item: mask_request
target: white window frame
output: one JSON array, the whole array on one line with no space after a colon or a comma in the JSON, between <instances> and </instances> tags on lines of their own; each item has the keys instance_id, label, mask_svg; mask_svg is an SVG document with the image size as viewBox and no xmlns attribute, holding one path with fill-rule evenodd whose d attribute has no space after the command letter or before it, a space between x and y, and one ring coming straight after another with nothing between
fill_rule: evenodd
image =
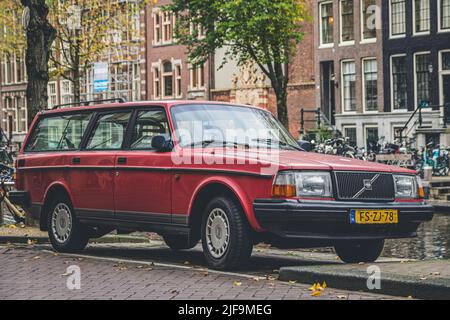
<instances>
[{"instance_id":1,"label":"white window frame","mask_svg":"<svg viewBox=\"0 0 450 320\"><path fill-rule=\"evenodd\" d=\"M427 31L416 32L416 1L414 0L412 0L412 8L413 24L412 28L413 30L413 35L416 36L429 35L431 30L431 1L429 0L427 0L429 4L429 30Z\"/></svg>"},{"instance_id":2,"label":"white window frame","mask_svg":"<svg viewBox=\"0 0 450 320\"><path fill-rule=\"evenodd\" d=\"M172 60L165 60L165 61L161 63L161 68L160 66L161 74L160 72L161 78L161 94L164 100L165 99L172 99L175 95L175 91L174 93L175 88L174 83L174 61ZM172 95L166 95L165 84L165 77L167 76L171 76L172 78ZM169 62L170 63L172 68L171 72L165 72L164 69L164 64Z\"/></svg>"},{"instance_id":3,"label":"white window frame","mask_svg":"<svg viewBox=\"0 0 450 320\"><path fill-rule=\"evenodd\" d=\"M417 102L417 98L418 94L417 89L418 82L417 75L417 66L416 62L418 54L419 55L427 55L427 54L431 56L431 52L429 51L421 51L423 52L418 52L414 53L413 57L413 61L414 67L413 65L414 73L414 105L415 109L419 107ZM422 110L427 110L432 109L429 107L427 108L422 108Z\"/></svg>"},{"instance_id":4,"label":"white window frame","mask_svg":"<svg viewBox=\"0 0 450 320\"><path fill-rule=\"evenodd\" d=\"M157 63L153 63L151 68L152 72L152 86L153 100L157 100L161 99L162 92L161 83L161 64L162 63L158 62ZM156 69L158 72L158 77L156 77ZM159 95L155 94L159 91Z\"/></svg>"},{"instance_id":5,"label":"white window frame","mask_svg":"<svg viewBox=\"0 0 450 320\"><path fill-rule=\"evenodd\" d=\"M162 43L163 45L172 44L173 42L173 24L174 20L173 18L174 14L169 12L162 12L161 15L161 21L162 39ZM167 35L167 37L171 37L166 39L166 34L165 30L167 26L169 27L170 31Z\"/></svg>"},{"instance_id":6,"label":"white window frame","mask_svg":"<svg viewBox=\"0 0 450 320\"><path fill-rule=\"evenodd\" d=\"M173 69L174 77L173 75L174 87L174 95L176 99L180 99L183 97L182 86L182 73L183 69L182 62L179 60L173 62ZM178 74L178 73L178 68L179 66L180 74ZM176 94L179 92L181 94ZM180 82L180 85L177 83Z\"/></svg>"},{"instance_id":7,"label":"white window frame","mask_svg":"<svg viewBox=\"0 0 450 320\"><path fill-rule=\"evenodd\" d=\"M334 47L334 32L335 24L334 9L334 5L333 1L324 1L318 3L319 19L319 49L326 48L330 48ZM333 10L333 42L331 43L324 44L322 34L323 36L322 29L323 25L322 24L322 6L327 4L332 4Z\"/></svg>"},{"instance_id":8,"label":"white window frame","mask_svg":"<svg viewBox=\"0 0 450 320\"><path fill-rule=\"evenodd\" d=\"M379 88L378 84L379 80L379 72L378 59L375 57L366 57L361 60L361 74L362 82L361 80L362 86L362 101L363 109L364 113L377 113L379 112L378 107L378 100L379 94L378 96ZM376 62L377 70L377 109L375 110L367 110L366 101L366 95L365 76L365 72L364 65L366 61L374 61Z\"/></svg>"},{"instance_id":9,"label":"white window frame","mask_svg":"<svg viewBox=\"0 0 450 320\"><path fill-rule=\"evenodd\" d=\"M342 16L343 18L342 12L343 14L342 6L342 2L346 0L339 0L339 38L340 46L354 45L355 44L355 33L353 29L353 37L354 39L349 41L343 41L342 37L343 33L343 21ZM353 11L353 28L354 30L355 21L354 17L355 15Z\"/></svg>"},{"instance_id":10,"label":"white window frame","mask_svg":"<svg viewBox=\"0 0 450 320\"><path fill-rule=\"evenodd\" d=\"M450 28L444 29L442 27L442 20L441 4L443 0L439 0L437 1L438 11L438 33L446 33L450 32Z\"/></svg>"},{"instance_id":11,"label":"white window frame","mask_svg":"<svg viewBox=\"0 0 450 320\"><path fill-rule=\"evenodd\" d=\"M49 81L47 86L48 102L48 108L50 109L54 107L54 106L58 104L58 97L59 89L58 82L56 81ZM54 94L50 94L50 86L53 86L53 84L55 88L55 92ZM53 105L51 105L50 97L53 96L55 97L55 104Z\"/></svg>"},{"instance_id":12,"label":"white window frame","mask_svg":"<svg viewBox=\"0 0 450 320\"><path fill-rule=\"evenodd\" d=\"M348 136L345 134L345 130L348 129L356 129L356 144L358 147L358 126L355 124L344 124L346 125L342 125L342 133L345 139Z\"/></svg>"},{"instance_id":13,"label":"white window frame","mask_svg":"<svg viewBox=\"0 0 450 320\"><path fill-rule=\"evenodd\" d=\"M70 103L69 102L65 102L63 99L67 97L70 97L71 103L73 100L73 84L70 80L64 79L60 81L60 94L61 102L62 104L66 103ZM69 90L68 92L64 92L64 84L68 84L69 88Z\"/></svg>"},{"instance_id":14,"label":"white window frame","mask_svg":"<svg viewBox=\"0 0 450 320\"><path fill-rule=\"evenodd\" d=\"M367 129L374 128L376 128L378 131L378 138L380 138L380 127L379 125L374 123L369 123L371 124L364 124L363 127L363 135L364 139L363 144L364 142L364 147L367 147L367 140L368 136L367 133Z\"/></svg>"},{"instance_id":15,"label":"white window frame","mask_svg":"<svg viewBox=\"0 0 450 320\"><path fill-rule=\"evenodd\" d=\"M443 70L443 53L450 53L450 49L446 49L448 50L443 50L439 51L439 71L438 69L439 75L439 95L440 103L438 104L443 105L444 103L443 76L448 75L450 75L450 70ZM443 114L443 108L440 109L442 109L441 111Z\"/></svg>"},{"instance_id":16,"label":"white window frame","mask_svg":"<svg viewBox=\"0 0 450 320\"><path fill-rule=\"evenodd\" d=\"M405 24L405 33L396 35L393 35L392 30L393 32L392 23L392 1L394 0L388 0L389 2L389 38L392 39L405 38L406 36L407 23L406 18L406 0L405 3L405 16L404 20Z\"/></svg>"},{"instance_id":17,"label":"white window frame","mask_svg":"<svg viewBox=\"0 0 450 320\"><path fill-rule=\"evenodd\" d=\"M154 8L153 13L152 20L153 18L153 37L152 42L153 46L157 46L162 44L162 18L159 8ZM158 17L159 19L159 24L156 23L156 18ZM159 36L159 41L157 41L157 39Z\"/></svg>"},{"instance_id":18,"label":"white window frame","mask_svg":"<svg viewBox=\"0 0 450 320\"><path fill-rule=\"evenodd\" d=\"M391 55L389 59L390 65L390 83L391 111L393 113L403 113L408 112L408 107L401 109L394 109L394 101L393 74L393 59L397 57L407 57L407 54L394 54L396 55Z\"/></svg>"},{"instance_id":19,"label":"white window frame","mask_svg":"<svg viewBox=\"0 0 450 320\"><path fill-rule=\"evenodd\" d=\"M374 36L376 37L370 38L365 38L364 35L364 25L365 21L364 18L364 14L363 10L364 8L363 4L364 0L360 0L360 39L361 39L360 43L363 44L372 43L376 43L377 41L377 35ZM378 10L379 12L378 6L375 13L378 16L379 14ZM375 17L377 18L375 19L379 19L379 17ZM377 34L377 29L376 32Z\"/></svg>"},{"instance_id":20,"label":"white window frame","mask_svg":"<svg viewBox=\"0 0 450 320\"><path fill-rule=\"evenodd\" d=\"M341 110L342 114L356 114L357 112L357 106L356 104L356 109L351 111L346 111L344 101L345 101L344 90L345 89L344 84L344 77L343 66L344 64L349 62L353 62L355 66L355 74L354 72L355 80L355 99L357 99L356 94L356 79L357 75L356 70L356 61L353 59L344 59L346 60L341 60L340 67L340 77L341 83L340 87L341 87L340 91L341 99Z\"/></svg>"},{"instance_id":21,"label":"white window frame","mask_svg":"<svg viewBox=\"0 0 450 320\"><path fill-rule=\"evenodd\" d=\"M204 75L205 70L205 66L197 66L195 67L191 65L189 67L189 91L195 91L204 90L205 88L205 82L201 83L201 78L205 79L205 73ZM196 74L196 78L197 80L195 84L194 82L194 74ZM202 73L203 70L203 75Z\"/></svg>"}]
</instances>

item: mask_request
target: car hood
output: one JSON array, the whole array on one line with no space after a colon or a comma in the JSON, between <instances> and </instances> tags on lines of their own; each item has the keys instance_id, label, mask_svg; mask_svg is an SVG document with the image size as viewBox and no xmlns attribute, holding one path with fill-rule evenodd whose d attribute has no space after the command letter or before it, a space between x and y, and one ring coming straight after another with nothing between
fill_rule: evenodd
<instances>
[{"instance_id":1,"label":"car hood","mask_svg":"<svg viewBox=\"0 0 450 320\"><path fill-rule=\"evenodd\" d=\"M282 151L280 154L280 164L291 167L293 169L301 169L306 167L310 167L313 169L317 169L322 168L327 170L346 171L362 171L385 172L394 172L415 173L413 171L395 166L391 166L383 164L338 156L306 152L286 151Z\"/></svg>"}]
</instances>

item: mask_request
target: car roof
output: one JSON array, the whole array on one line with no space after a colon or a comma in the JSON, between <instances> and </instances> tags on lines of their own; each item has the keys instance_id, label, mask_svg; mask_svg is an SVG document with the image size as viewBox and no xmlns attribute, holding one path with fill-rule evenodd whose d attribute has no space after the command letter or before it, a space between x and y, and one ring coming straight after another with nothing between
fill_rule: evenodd
<instances>
[{"instance_id":1,"label":"car roof","mask_svg":"<svg viewBox=\"0 0 450 320\"><path fill-rule=\"evenodd\" d=\"M172 107L182 105L212 105L210 106L218 105L216 106L223 105L245 107L263 110L265 109L259 107L248 105L232 103L216 101L190 100L162 100L160 101L145 101L127 102L119 103L121 102L99 104L90 106L90 105L85 106L67 107L54 109L44 110L39 114L44 115L57 114L61 113L82 111L91 110L96 110L120 108L135 108L147 106L160 106L169 109Z\"/></svg>"}]
</instances>

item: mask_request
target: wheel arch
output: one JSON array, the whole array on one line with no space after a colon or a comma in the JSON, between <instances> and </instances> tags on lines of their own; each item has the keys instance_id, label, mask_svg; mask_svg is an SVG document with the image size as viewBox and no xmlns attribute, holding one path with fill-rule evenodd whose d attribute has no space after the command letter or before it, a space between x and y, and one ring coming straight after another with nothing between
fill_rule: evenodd
<instances>
[{"instance_id":1,"label":"wheel arch","mask_svg":"<svg viewBox=\"0 0 450 320\"><path fill-rule=\"evenodd\" d=\"M214 196L223 195L227 195L233 197L240 205L249 224L253 230L258 231L262 230L254 218L252 204L250 200L242 188L234 182L227 179L209 179L200 184L195 191L190 204L188 212L189 214L189 225L193 231L194 235L198 236L200 231L201 221L205 207L207 206L209 202Z\"/></svg>"},{"instance_id":2,"label":"wheel arch","mask_svg":"<svg viewBox=\"0 0 450 320\"><path fill-rule=\"evenodd\" d=\"M53 199L58 195L64 195L68 197L72 204L74 204L73 199L68 187L65 183L61 182L54 182L48 187L44 195L44 199L43 204L41 210L40 219L39 224L40 222L40 229L43 231L47 231L48 227L47 226L48 214L49 208Z\"/></svg>"}]
</instances>

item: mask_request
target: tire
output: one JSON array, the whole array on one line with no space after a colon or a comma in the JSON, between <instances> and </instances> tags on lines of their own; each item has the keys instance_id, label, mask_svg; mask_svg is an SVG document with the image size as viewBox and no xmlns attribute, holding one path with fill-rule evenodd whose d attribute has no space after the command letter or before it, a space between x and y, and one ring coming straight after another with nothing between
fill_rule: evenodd
<instances>
[{"instance_id":1,"label":"tire","mask_svg":"<svg viewBox=\"0 0 450 320\"><path fill-rule=\"evenodd\" d=\"M194 248L197 244L198 243L198 239L196 240L192 239L187 236L179 235L164 235L162 236L166 244L170 249L174 251L181 250L186 250Z\"/></svg>"},{"instance_id":2,"label":"tire","mask_svg":"<svg viewBox=\"0 0 450 320\"><path fill-rule=\"evenodd\" d=\"M59 196L53 200L50 206L50 210L48 213L48 233L50 241L54 249L59 252L71 253L80 251L84 249L89 241L89 237L87 228L80 224L74 215L74 211L71 202L67 196Z\"/></svg>"},{"instance_id":3,"label":"tire","mask_svg":"<svg viewBox=\"0 0 450 320\"><path fill-rule=\"evenodd\" d=\"M201 231L203 251L208 264L211 268L221 270L232 270L244 266L248 261L251 255L253 244L250 226L249 226L243 211L239 203L231 197L223 196L213 198L207 206L203 215L202 222L202 233Z\"/></svg>"},{"instance_id":4,"label":"tire","mask_svg":"<svg viewBox=\"0 0 450 320\"><path fill-rule=\"evenodd\" d=\"M373 262L376 261L381 254L384 246L384 240L363 240L356 242L342 242L335 245L335 252L343 262L348 263Z\"/></svg>"}]
</instances>

